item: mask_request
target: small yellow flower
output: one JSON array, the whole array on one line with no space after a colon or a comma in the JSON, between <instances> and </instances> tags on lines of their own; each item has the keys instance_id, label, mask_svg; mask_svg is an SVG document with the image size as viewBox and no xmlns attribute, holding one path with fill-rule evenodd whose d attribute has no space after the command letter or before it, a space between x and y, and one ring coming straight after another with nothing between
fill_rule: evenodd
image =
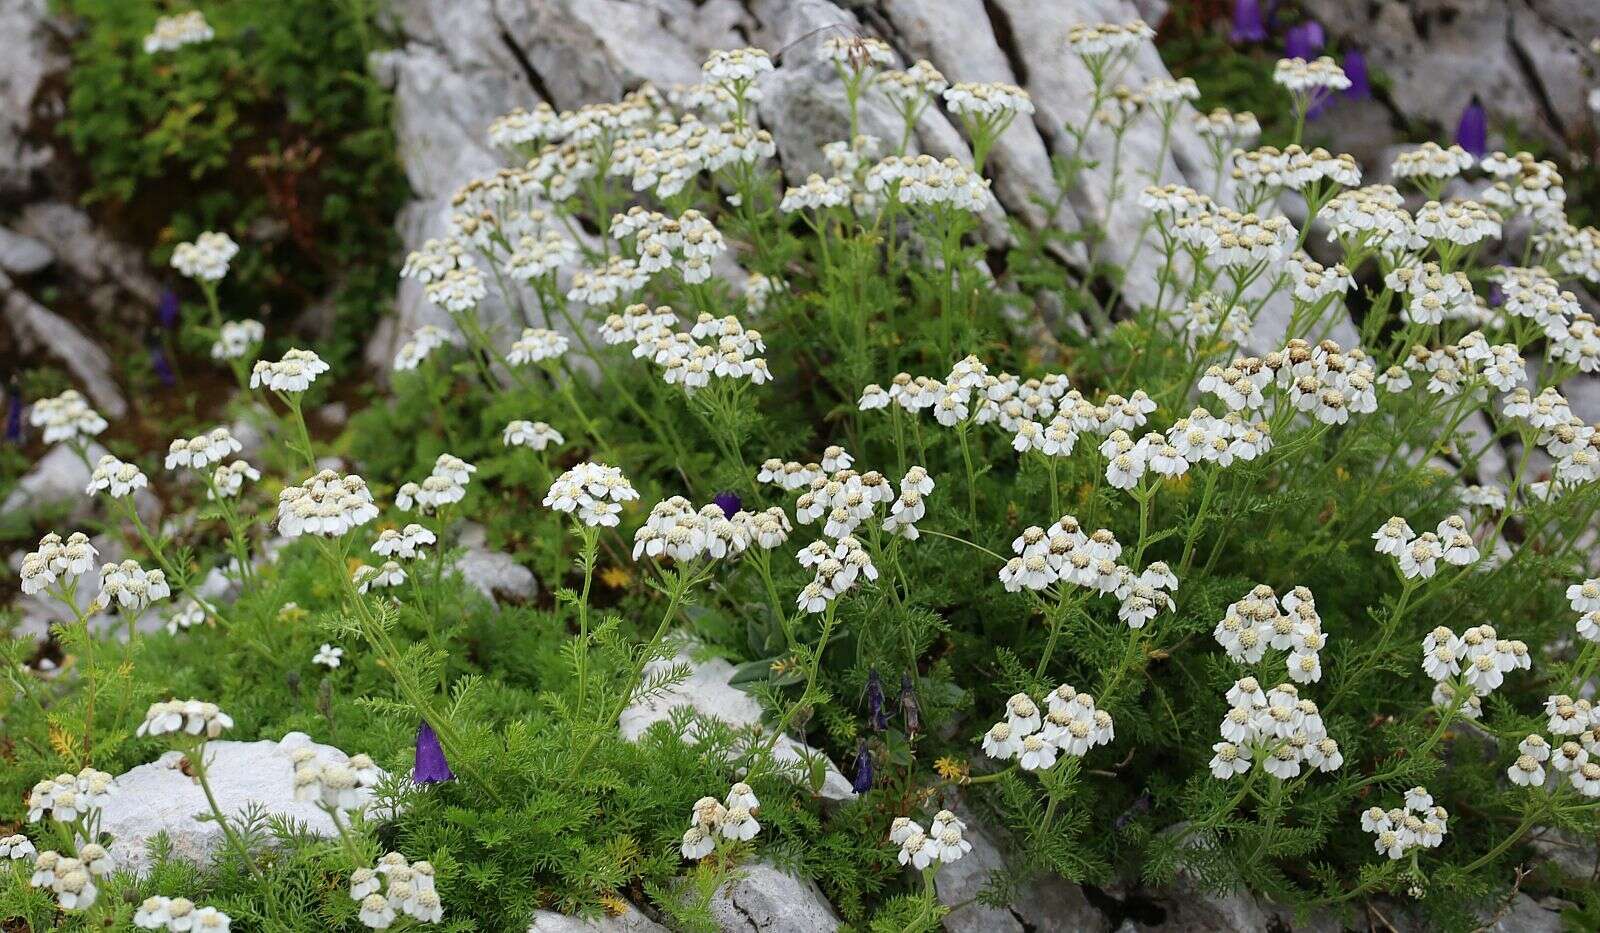
<instances>
[{"instance_id":1,"label":"small yellow flower","mask_svg":"<svg viewBox=\"0 0 1600 933\"><path fill-rule=\"evenodd\" d=\"M611 566L605 568L601 571L600 578L603 584L612 589L621 589L630 586L633 581L633 575L627 568L620 566Z\"/></svg>"},{"instance_id":2,"label":"small yellow flower","mask_svg":"<svg viewBox=\"0 0 1600 933\"><path fill-rule=\"evenodd\" d=\"M935 770L942 779L955 783L965 783L969 778L969 766L961 760L949 756L938 758L934 763Z\"/></svg>"}]
</instances>

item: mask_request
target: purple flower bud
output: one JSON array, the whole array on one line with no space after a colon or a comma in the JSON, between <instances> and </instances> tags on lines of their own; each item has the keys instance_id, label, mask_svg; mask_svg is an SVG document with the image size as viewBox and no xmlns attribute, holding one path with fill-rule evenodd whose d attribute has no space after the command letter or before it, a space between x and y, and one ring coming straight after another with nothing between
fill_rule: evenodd
<instances>
[{"instance_id":1,"label":"purple flower bud","mask_svg":"<svg viewBox=\"0 0 1600 933\"><path fill-rule=\"evenodd\" d=\"M20 390L14 382L7 389L7 407L5 419L4 437L7 442L19 445L23 440L23 403Z\"/></svg>"},{"instance_id":2,"label":"purple flower bud","mask_svg":"<svg viewBox=\"0 0 1600 933\"><path fill-rule=\"evenodd\" d=\"M716 494L713 498L713 503L721 509L725 516L730 518L742 509L742 500L737 494L731 491L723 491Z\"/></svg>"},{"instance_id":3,"label":"purple flower bud","mask_svg":"<svg viewBox=\"0 0 1600 933\"><path fill-rule=\"evenodd\" d=\"M1346 51L1342 60L1342 68L1352 85L1342 92L1347 99L1363 100L1372 98L1372 92L1366 59L1363 51L1358 47L1353 46Z\"/></svg>"},{"instance_id":4,"label":"purple flower bud","mask_svg":"<svg viewBox=\"0 0 1600 933\"><path fill-rule=\"evenodd\" d=\"M885 697L878 672L874 666L869 672L866 691L870 727L876 732L881 732L887 727L887 720L884 710Z\"/></svg>"},{"instance_id":5,"label":"purple flower bud","mask_svg":"<svg viewBox=\"0 0 1600 933\"><path fill-rule=\"evenodd\" d=\"M453 780L455 776L450 768L439 740L434 729L424 720L418 728L415 750L415 762L411 779L418 784L428 784Z\"/></svg>"},{"instance_id":6,"label":"purple flower bud","mask_svg":"<svg viewBox=\"0 0 1600 933\"><path fill-rule=\"evenodd\" d=\"M1315 20L1307 20L1287 30L1285 38L1285 56L1289 58L1298 58L1308 60L1314 59L1321 53L1326 41L1323 27Z\"/></svg>"},{"instance_id":7,"label":"purple flower bud","mask_svg":"<svg viewBox=\"0 0 1600 933\"><path fill-rule=\"evenodd\" d=\"M873 773L872 758L864 738L858 742L858 749L855 760L855 774L852 784L852 789L858 794L864 794L871 789L873 781Z\"/></svg>"},{"instance_id":8,"label":"purple flower bud","mask_svg":"<svg viewBox=\"0 0 1600 933\"><path fill-rule=\"evenodd\" d=\"M161 292L158 303L157 312L158 325L165 330L170 330L176 327L179 318L180 306L179 296L175 290L167 288Z\"/></svg>"},{"instance_id":9,"label":"purple flower bud","mask_svg":"<svg viewBox=\"0 0 1600 933\"><path fill-rule=\"evenodd\" d=\"M176 384L176 377L164 348L159 340L152 338L149 343L149 350L151 366L158 380L163 387L170 388Z\"/></svg>"},{"instance_id":10,"label":"purple flower bud","mask_svg":"<svg viewBox=\"0 0 1600 933\"><path fill-rule=\"evenodd\" d=\"M905 730L908 735L914 735L920 732L920 712L913 688L912 677L908 673L902 675L902 686L899 699Z\"/></svg>"},{"instance_id":11,"label":"purple flower bud","mask_svg":"<svg viewBox=\"0 0 1600 933\"><path fill-rule=\"evenodd\" d=\"M1233 7L1232 26L1230 34L1230 41L1235 44L1241 44L1265 41L1268 36L1260 0L1235 0Z\"/></svg>"},{"instance_id":12,"label":"purple flower bud","mask_svg":"<svg viewBox=\"0 0 1600 933\"><path fill-rule=\"evenodd\" d=\"M1487 133L1487 114L1479 98L1475 94L1462 113L1455 134L1454 142L1475 157L1480 158L1488 152Z\"/></svg>"}]
</instances>

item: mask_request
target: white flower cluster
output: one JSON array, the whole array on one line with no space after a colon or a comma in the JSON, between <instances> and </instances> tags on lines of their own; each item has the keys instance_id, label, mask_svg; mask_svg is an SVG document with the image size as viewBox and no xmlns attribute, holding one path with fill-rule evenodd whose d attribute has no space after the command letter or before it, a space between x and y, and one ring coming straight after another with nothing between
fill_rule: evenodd
<instances>
[{"instance_id":1,"label":"white flower cluster","mask_svg":"<svg viewBox=\"0 0 1600 933\"><path fill-rule=\"evenodd\" d=\"M1261 128L1257 117L1250 111L1232 112L1220 107L1207 112L1196 112L1193 128L1203 137L1213 140L1219 151L1250 144L1260 136Z\"/></svg>"},{"instance_id":2,"label":"white flower cluster","mask_svg":"<svg viewBox=\"0 0 1600 933\"><path fill-rule=\"evenodd\" d=\"M1273 80L1295 94L1313 93L1319 91L1342 91L1351 88L1351 82L1343 70L1331 57L1323 56L1309 61L1299 58L1278 59L1274 72Z\"/></svg>"},{"instance_id":3,"label":"white flower cluster","mask_svg":"<svg viewBox=\"0 0 1600 933\"><path fill-rule=\"evenodd\" d=\"M1471 320L1476 311L1475 297L1469 278L1462 272L1442 274L1437 264L1431 262L1413 266L1398 267L1385 276L1385 285L1403 299L1407 319L1416 324L1436 325L1446 320Z\"/></svg>"},{"instance_id":4,"label":"white flower cluster","mask_svg":"<svg viewBox=\"0 0 1600 933\"><path fill-rule=\"evenodd\" d=\"M411 371L417 369L426 358L435 350L455 341L451 333L436 325L425 324L418 327L396 353L393 363L394 371Z\"/></svg>"},{"instance_id":5,"label":"white flower cluster","mask_svg":"<svg viewBox=\"0 0 1600 933\"><path fill-rule=\"evenodd\" d=\"M203 469L213 464L219 463L228 455L242 450L242 445L225 426L219 426L206 433L187 439L175 439L170 443L164 464L166 469L171 470L182 468Z\"/></svg>"},{"instance_id":6,"label":"white flower cluster","mask_svg":"<svg viewBox=\"0 0 1600 933\"><path fill-rule=\"evenodd\" d=\"M366 593L373 588L388 588L401 586L407 578L406 573L398 562L390 560L377 567L362 563L356 567L352 574L352 581L359 593Z\"/></svg>"},{"instance_id":7,"label":"white flower cluster","mask_svg":"<svg viewBox=\"0 0 1600 933\"><path fill-rule=\"evenodd\" d=\"M618 517L624 502L638 499L638 494L619 469L596 462L583 462L566 471L553 482L543 501L544 506L560 512L575 513L581 522L592 527L613 527L620 523Z\"/></svg>"},{"instance_id":8,"label":"white flower cluster","mask_svg":"<svg viewBox=\"0 0 1600 933\"><path fill-rule=\"evenodd\" d=\"M1171 225L1172 235L1197 259L1208 259L1217 267L1234 270L1236 275L1265 264L1280 261L1294 252L1298 234L1291 222L1284 216L1264 216L1254 213L1241 213L1232 209L1213 205L1212 209L1176 218Z\"/></svg>"},{"instance_id":9,"label":"white flower cluster","mask_svg":"<svg viewBox=\"0 0 1600 933\"><path fill-rule=\"evenodd\" d=\"M1549 271L1541 267L1506 267L1491 269L1490 278L1500 286L1504 298L1503 309L1507 315L1527 319L1537 323L1546 337L1559 345L1571 337L1571 325L1586 315L1574 292L1560 289L1558 281ZM1592 319L1589 330L1592 335Z\"/></svg>"},{"instance_id":10,"label":"white flower cluster","mask_svg":"<svg viewBox=\"0 0 1600 933\"><path fill-rule=\"evenodd\" d=\"M0 864L10 861L19 861L25 859L33 859L37 853L33 844L27 837L20 834L14 834L6 837L0 837Z\"/></svg>"},{"instance_id":11,"label":"white flower cluster","mask_svg":"<svg viewBox=\"0 0 1600 933\"><path fill-rule=\"evenodd\" d=\"M274 392L289 393L305 392L321 374L327 372L331 367L313 351L295 348L288 350L280 360L275 362L260 360L255 363L251 373L250 388L266 387Z\"/></svg>"},{"instance_id":12,"label":"white flower cluster","mask_svg":"<svg viewBox=\"0 0 1600 933\"><path fill-rule=\"evenodd\" d=\"M351 756L347 762L318 762L316 749L304 746L292 750L289 757L294 768L293 779L293 791L296 800L314 802L326 808L346 811L358 808L366 801L364 792L377 785L382 775L369 756L362 754Z\"/></svg>"},{"instance_id":13,"label":"white flower cluster","mask_svg":"<svg viewBox=\"0 0 1600 933\"><path fill-rule=\"evenodd\" d=\"M898 858L900 864L922 871L936 864L947 864L957 861L972 850L972 844L963 838L967 825L949 810L940 810L925 832L921 825L907 817L898 817L892 822L889 839L891 843L901 846Z\"/></svg>"},{"instance_id":14,"label":"white flower cluster","mask_svg":"<svg viewBox=\"0 0 1600 933\"><path fill-rule=\"evenodd\" d=\"M503 444L508 447L525 446L537 451L542 451L552 444L561 445L565 440L562 434L544 421L515 420L508 423L503 432Z\"/></svg>"},{"instance_id":15,"label":"white flower cluster","mask_svg":"<svg viewBox=\"0 0 1600 933\"><path fill-rule=\"evenodd\" d=\"M1019 115L1032 115L1036 110L1027 91L1016 85L1002 82L977 83L973 82L960 82L951 86L943 92L943 98L950 111L961 116L973 116L990 119Z\"/></svg>"},{"instance_id":16,"label":"white flower cluster","mask_svg":"<svg viewBox=\"0 0 1600 933\"><path fill-rule=\"evenodd\" d=\"M54 397L37 401L31 407L29 419L33 426L43 428L43 439L46 444L54 444L62 441L73 442L94 437L106 429L107 423L76 390L69 389Z\"/></svg>"},{"instance_id":17,"label":"white flower cluster","mask_svg":"<svg viewBox=\"0 0 1600 933\"><path fill-rule=\"evenodd\" d=\"M1415 534L1403 517L1392 517L1372 535L1377 553L1396 557L1398 571L1404 579L1428 579L1436 574L1439 560L1454 566L1463 567L1476 563L1481 556L1464 518L1452 515L1441 521L1434 531Z\"/></svg>"},{"instance_id":18,"label":"white flower cluster","mask_svg":"<svg viewBox=\"0 0 1600 933\"><path fill-rule=\"evenodd\" d=\"M507 355L507 361L513 365L524 365L561 357L569 349L570 343L567 337L555 331L543 328L526 328L512 345Z\"/></svg>"},{"instance_id":19,"label":"white flower cluster","mask_svg":"<svg viewBox=\"0 0 1600 933\"><path fill-rule=\"evenodd\" d=\"M245 320L227 321L222 324L210 351L212 358L221 361L241 359L250 354L251 350L263 341L265 334L264 324L256 320L246 319Z\"/></svg>"},{"instance_id":20,"label":"white flower cluster","mask_svg":"<svg viewBox=\"0 0 1600 933\"><path fill-rule=\"evenodd\" d=\"M703 312L687 333L676 330L677 316L666 306L650 309L642 304L634 304L619 314L609 315L599 330L602 340L612 345L633 342L633 357L647 359L661 369L663 380L670 385L680 385L690 393L710 385L711 379L745 379L756 385L766 384L771 377L766 359L760 355L767 349L760 331L745 328L738 318L730 315L718 318Z\"/></svg>"},{"instance_id":21,"label":"white flower cluster","mask_svg":"<svg viewBox=\"0 0 1600 933\"><path fill-rule=\"evenodd\" d=\"M33 785L28 798L28 822L37 822L48 818L57 822L72 823L92 812L103 808L116 790L113 777L108 773L86 767L75 775L63 773L51 780L43 780Z\"/></svg>"},{"instance_id":22,"label":"white flower cluster","mask_svg":"<svg viewBox=\"0 0 1600 933\"><path fill-rule=\"evenodd\" d=\"M298 485L285 487L279 494L278 517L278 532L288 539L307 534L335 537L366 524L378 516L378 510L365 481L358 475L341 475L330 469L324 469Z\"/></svg>"},{"instance_id":23,"label":"white flower cluster","mask_svg":"<svg viewBox=\"0 0 1600 933\"><path fill-rule=\"evenodd\" d=\"M105 848L97 843L85 843L79 846L77 857L66 857L53 850L38 853L33 864L34 870L29 882L32 887L47 889L55 896L59 907L65 911L86 911L95 903L99 892L93 879L113 873L116 865Z\"/></svg>"},{"instance_id":24,"label":"white flower cluster","mask_svg":"<svg viewBox=\"0 0 1600 933\"><path fill-rule=\"evenodd\" d=\"M212 907L198 907L190 900L180 897L153 896L144 900L136 910L133 920L134 925L140 929L165 930L175 933L229 933L231 921L228 915Z\"/></svg>"},{"instance_id":25,"label":"white flower cluster","mask_svg":"<svg viewBox=\"0 0 1600 933\"><path fill-rule=\"evenodd\" d=\"M166 734L181 734L216 739L224 730L232 728L233 720L214 703L191 699L186 701L170 700L151 704L143 721L136 731L136 735L154 737Z\"/></svg>"},{"instance_id":26,"label":"white flower cluster","mask_svg":"<svg viewBox=\"0 0 1600 933\"><path fill-rule=\"evenodd\" d=\"M1569 585L1566 590L1566 596L1574 612L1580 613L1576 628L1579 636L1587 641L1600 642L1600 578L1588 578L1581 583Z\"/></svg>"},{"instance_id":27,"label":"white flower cluster","mask_svg":"<svg viewBox=\"0 0 1600 933\"><path fill-rule=\"evenodd\" d=\"M206 21L202 12L198 10L192 10L187 12L158 18L151 33L143 39L143 48L146 54L174 51L186 45L204 43L214 38L214 31Z\"/></svg>"},{"instance_id":28,"label":"white flower cluster","mask_svg":"<svg viewBox=\"0 0 1600 933\"><path fill-rule=\"evenodd\" d=\"M952 156L941 160L925 154L914 156L888 156L871 167L866 174L864 185L868 205L876 204L876 198L887 197L905 205L918 206L947 206L974 213L981 213L996 206L990 180Z\"/></svg>"},{"instance_id":29,"label":"white flower cluster","mask_svg":"<svg viewBox=\"0 0 1600 933\"><path fill-rule=\"evenodd\" d=\"M100 458L91 474L90 480L86 488L86 494L91 495L104 491L113 499L123 498L148 487L148 480L144 473L134 464L124 462L112 455L106 454Z\"/></svg>"},{"instance_id":30,"label":"white flower cluster","mask_svg":"<svg viewBox=\"0 0 1600 933\"><path fill-rule=\"evenodd\" d=\"M1104 528L1085 535L1075 515L1064 515L1048 529L1029 525L1011 542L1014 555L999 571L999 578L1008 592L1043 591L1057 584L1074 584L1104 595L1113 595L1121 602L1117 618L1133 629L1141 628L1158 614L1175 608L1170 594L1178 588L1178 580L1165 562L1153 562L1140 572L1117 562L1123 550L1113 533Z\"/></svg>"},{"instance_id":31,"label":"white flower cluster","mask_svg":"<svg viewBox=\"0 0 1600 933\"><path fill-rule=\"evenodd\" d=\"M1267 145L1250 151L1235 151L1232 156L1233 177L1239 183L1259 189L1300 191L1326 180L1346 189L1360 185L1362 169L1350 154L1334 155L1319 147L1308 151L1297 145L1291 145L1282 150Z\"/></svg>"},{"instance_id":32,"label":"white flower cluster","mask_svg":"<svg viewBox=\"0 0 1600 933\"><path fill-rule=\"evenodd\" d=\"M446 506L460 502L464 499L471 475L478 468L446 452L438 456L431 472L421 483L407 482L397 489L395 503L397 508L407 512L415 508L423 514L431 514Z\"/></svg>"},{"instance_id":33,"label":"white flower cluster","mask_svg":"<svg viewBox=\"0 0 1600 933\"><path fill-rule=\"evenodd\" d=\"M697 511L688 500L680 496L674 496L658 503L635 534L633 556L635 561L644 556L655 558L666 557L679 562L736 557L753 544L766 549L777 547L785 541L791 528L787 515L781 507L772 507L758 514L739 509L729 516L719 504L708 504Z\"/></svg>"},{"instance_id":34,"label":"white flower cluster","mask_svg":"<svg viewBox=\"0 0 1600 933\"><path fill-rule=\"evenodd\" d=\"M851 468L854 459L840 447L829 447L819 470L804 468L791 472L795 464L782 464L782 474L775 472L776 461L767 461L758 475L758 481L785 485L794 474L808 475L809 479L795 505L796 520L802 525L822 521L824 535L837 540L853 534L864 523L874 518L879 505L888 505L890 515L881 520L884 530L912 540L919 536L914 526L925 514L924 497L931 494L935 484L921 466L910 466L901 481L899 494L891 483L877 471L858 472Z\"/></svg>"},{"instance_id":35,"label":"white flower cluster","mask_svg":"<svg viewBox=\"0 0 1600 933\"><path fill-rule=\"evenodd\" d=\"M1546 763L1557 772L1566 774L1573 788L1583 797L1600 797L1600 762L1590 761L1591 756L1600 752L1588 727L1591 711L1586 701L1578 701L1582 706L1581 710L1567 696L1551 696L1545 708L1551 717L1552 732L1558 735L1569 734L1582 736L1582 741L1566 741L1553 750L1550 743L1538 734L1529 734L1518 744L1518 755L1507 770L1508 779L1515 785L1542 788L1546 781ZM1557 732L1556 725L1571 731Z\"/></svg>"},{"instance_id":36,"label":"white flower cluster","mask_svg":"<svg viewBox=\"0 0 1600 933\"><path fill-rule=\"evenodd\" d=\"M1507 673L1519 669L1526 670L1531 667L1531 656L1528 646L1519 640L1500 639L1495 629L1487 624L1468 628L1459 638L1448 626L1435 627L1422 641L1422 669L1436 684L1432 702L1439 707L1459 702L1458 715L1469 720L1481 717L1481 698L1487 696L1502 684Z\"/></svg>"},{"instance_id":37,"label":"white flower cluster","mask_svg":"<svg viewBox=\"0 0 1600 933\"><path fill-rule=\"evenodd\" d=\"M349 891L351 898L359 904L358 920L365 926L374 929L387 929L399 918L409 918L419 923L439 923L444 911L437 891L433 866L427 860L410 863L399 853L391 852L380 858L375 869L359 868L351 873Z\"/></svg>"},{"instance_id":38,"label":"white flower cluster","mask_svg":"<svg viewBox=\"0 0 1600 933\"><path fill-rule=\"evenodd\" d=\"M879 575L869 553L854 536L846 535L834 541L819 539L800 551L797 557L801 566L814 571L814 578L802 588L796 600L799 609L809 613L823 613L837 599L855 586L860 580L875 581Z\"/></svg>"},{"instance_id":39,"label":"white flower cluster","mask_svg":"<svg viewBox=\"0 0 1600 933\"><path fill-rule=\"evenodd\" d=\"M929 104L931 98L942 93L950 85L944 75L926 59L921 59L905 70L892 69L879 72L873 83L873 87L885 96L903 114L909 113L914 116Z\"/></svg>"},{"instance_id":40,"label":"white flower cluster","mask_svg":"<svg viewBox=\"0 0 1600 933\"><path fill-rule=\"evenodd\" d=\"M172 267L184 276L205 283L215 283L226 276L232 258L237 255L239 247L225 232L206 232L199 235L195 241L180 243L175 248L170 261Z\"/></svg>"},{"instance_id":41,"label":"white flower cluster","mask_svg":"<svg viewBox=\"0 0 1600 933\"><path fill-rule=\"evenodd\" d=\"M988 757L1000 760L1015 760L1024 771L1046 770L1056 765L1058 754L1082 758L1092 748L1112 742L1115 736L1113 719L1107 711L1097 709L1092 695L1078 692L1071 685L1061 684L1046 696L1047 711L1042 717L1038 705L1026 694L1017 694L1008 699L1005 719L994 724L983 736L982 747Z\"/></svg>"},{"instance_id":42,"label":"white flower cluster","mask_svg":"<svg viewBox=\"0 0 1600 933\"><path fill-rule=\"evenodd\" d=\"M20 589L26 596L38 593L65 577L82 575L94 568L98 552L87 536L80 532L73 532L64 543L58 534L51 532L42 537L37 548L24 556L20 570Z\"/></svg>"},{"instance_id":43,"label":"white flower cluster","mask_svg":"<svg viewBox=\"0 0 1600 933\"><path fill-rule=\"evenodd\" d=\"M627 214L612 218L611 234L621 242L632 237L637 257L637 268L640 273L651 275L675 268L686 284L699 284L711 279L711 261L727 248L723 235L699 210L687 210L675 219L636 207Z\"/></svg>"},{"instance_id":44,"label":"white flower cluster","mask_svg":"<svg viewBox=\"0 0 1600 933\"><path fill-rule=\"evenodd\" d=\"M117 563L106 563L100 568L99 579L100 591L91 606L92 611L108 611L115 608L123 612L140 613L152 603L170 596L170 587L161 569L144 570L133 558Z\"/></svg>"},{"instance_id":45,"label":"white flower cluster","mask_svg":"<svg viewBox=\"0 0 1600 933\"><path fill-rule=\"evenodd\" d=\"M1145 21L1134 19L1125 24L1109 23L1080 23L1073 26L1067 36L1068 49L1086 60L1103 60L1112 55L1128 54L1154 39L1156 33Z\"/></svg>"},{"instance_id":46,"label":"white flower cluster","mask_svg":"<svg viewBox=\"0 0 1600 933\"><path fill-rule=\"evenodd\" d=\"M1430 140L1414 149L1398 153L1391 166L1391 173L1397 178L1442 180L1452 178L1473 167L1476 159L1457 144L1444 149Z\"/></svg>"},{"instance_id":47,"label":"white flower cluster","mask_svg":"<svg viewBox=\"0 0 1600 933\"><path fill-rule=\"evenodd\" d=\"M1317 682L1321 679L1320 654L1327 641L1311 592L1306 587L1296 587L1282 598L1281 604L1271 587L1259 585L1243 598L1230 605L1223 618L1214 628L1214 637L1234 661L1251 664L1260 662L1267 648L1290 652L1286 661L1288 677L1299 683Z\"/></svg>"},{"instance_id":48,"label":"white flower cluster","mask_svg":"<svg viewBox=\"0 0 1600 933\"><path fill-rule=\"evenodd\" d=\"M1301 699L1294 684L1283 683L1270 691L1263 691L1255 677L1246 677L1236 682L1225 695L1231 707L1220 724L1222 741L1213 745L1214 756L1210 763L1213 776L1223 781L1250 771L1254 762L1260 762L1267 773L1281 781L1300 776L1303 764L1327 773L1340 769L1344 758L1337 742L1328 735L1318 708L1313 701Z\"/></svg>"},{"instance_id":49,"label":"white flower cluster","mask_svg":"<svg viewBox=\"0 0 1600 933\"><path fill-rule=\"evenodd\" d=\"M760 807L759 801L748 784L741 782L732 785L723 803L711 797L702 797L694 804L688 828L683 836L679 850L685 859L698 860L713 852L718 837L734 840L747 841L759 834L760 826L756 818Z\"/></svg>"},{"instance_id":50,"label":"white flower cluster","mask_svg":"<svg viewBox=\"0 0 1600 933\"><path fill-rule=\"evenodd\" d=\"M236 460L231 463L219 466L212 474L212 490L208 491L208 498L232 498L239 495L246 480L253 482L258 481L261 476L260 472L246 461Z\"/></svg>"},{"instance_id":51,"label":"white flower cluster","mask_svg":"<svg viewBox=\"0 0 1600 933\"><path fill-rule=\"evenodd\" d=\"M1420 786L1407 790L1404 807L1386 811L1375 806L1363 812L1361 819L1362 830L1375 834L1375 850L1395 861L1403 858L1414 848L1434 848L1440 845L1448 830L1448 813L1444 807L1435 805L1432 797L1426 789Z\"/></svg>"},{"instance_id":52,"label":"white flower cluster","mask_svg":"<svg viewBox=\"0 0 1600 933\"><path fill-rule=\"evenodd\" d=\"M423 548L436 543L437 538L433 531L419 524L411 523L400 529L387 528L381 531L371 549L373 553L386 557L397 557L410 560L417 557Z\"/></svg>"},{"instance_id":53,"label":"white flower cluster","mask_svg":"<svg viewBox=\"0 0 1600 933\"><path fill-rule=\"evenodd\" d=\"M1547 160L1536 160L1527 151L1510 155L1497 151L1484 158L1479 165L1485 172L1496 179L1480 196L1483 202L1505 215L1520 214L1528 216L1542 227L1553 228L1565 226L1564 207L1566 196L1563 179L1554 163Z\"/></svg>"}]
</instances>

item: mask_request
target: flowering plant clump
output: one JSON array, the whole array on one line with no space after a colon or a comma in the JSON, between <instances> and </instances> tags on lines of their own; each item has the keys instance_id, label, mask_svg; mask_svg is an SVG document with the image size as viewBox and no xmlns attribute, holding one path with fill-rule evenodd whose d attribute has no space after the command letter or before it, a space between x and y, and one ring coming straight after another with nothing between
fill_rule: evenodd
<instances>
[{"instance_id":1,"label":"flowering plant clump","mask_svg":"<svg viewBox=\"0 0 1600 933\"><path fill-rule=\"evenodd\" d=\"M53 654L10 649L9 751L27 770L25 833L0 840L0 878L30 918L58 909L151 929L227 929L229 914L281 929L525 928L535 910L644 912L677 929L711 929L728 885L762 859L805 874L854 927L930 931L950 913L948 866L1003 838L1008 869L984 897L1036 882L1160 889L1176 880L1250 895L1297 923L1402 909L1441 929L1485 925L1532 884L1592 907L1589 879L1519 871L1541 840L1600 832L1600 717L1589 698L1600 664L1600 583L1589 547L1600 508L1600 436L1587 420L1600 340L1578 289L1600 281L1600 233L1568 224L1559 173L1531 157L1424 145L1374 167L1304 140L1307 116L1352 81L1332 58L1285 58L1273 74L1296 130L1283 147L1258 146L1254 115L1193 109L1193 81L1119 84L1154 32L1137 22L1079 25L1061 47L1093 85L1086 118L1062 129L1078 151L1045 180L1065 199L1092 176L1110 183L1097 227L1062 238L1005 218L994 184L1013 126L1049 120L1021 86L949 78L869 37L816 37L821 93L843 94L840 127L796 178L783 125L762 125L774 59L759 48L713 52L694 87L637 87L615 102L513 111L483 130L509 166L462 186L433 238L403 263L432 316L396 341L389 389L336 434L319 412L333 387L359 378L249 321L222 321L219 294L248 249L219 231L180 246L171 260L216 313L206 332L258 431L192 424L165 448L88 455L110 426L74 391L35 404L30 423L85 462L87 530L48 531L18 562L21 594L55 612ZM114 872L99 814L116 800L111 775L165 751L178 753L223 835L217 866L179 870L172 852L144 879ZM319 831L219 798L208 775L220 744L293 731L360 752L344 759L293 750L282 794L328 817ZM963 142L939 158L917 148L921 122L947 110ZM1204 191L1164 174L1177 133L1192 140ZM189 21L158 26L160 49L203 40ZM1137 166L1122 146L1147 131L1162 147ZM167 493L183 520L155 515L155 491Z\"/></svg>"}]
</instances>

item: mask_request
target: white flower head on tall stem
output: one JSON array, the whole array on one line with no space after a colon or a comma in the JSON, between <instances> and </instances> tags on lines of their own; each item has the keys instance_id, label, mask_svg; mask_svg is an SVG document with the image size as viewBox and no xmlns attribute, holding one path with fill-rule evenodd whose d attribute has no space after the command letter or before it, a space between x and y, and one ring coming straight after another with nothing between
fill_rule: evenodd
<instances>
[{"instance_id":1,"label":"white flower head on tall stem","mask_svg":"<svg viewBox=\"0 0 1600 933\"><path fill-rule=\"evenodd\" d=\"M175 248L171 258L171 266L181 274L204 283L214 283L224 278L229 270L230 261L238 253L238 245L224 232L207 232L202 234L193 242L181 243Z\"/></svg>"},{"instance_id":2,"label":"white flower head on tall stem","mask_svg":"<svg viewBox=\"0 0 1600 933\"><path fill-rule=\"evenodd\" d=\"M250 382L251 388L265 387L275 392L286 393L301 393L309 389L319 375L328 371L330 366L313 351L295 348L288 351L279 361L273 362L262 360L256 362L252 370Z\"/></svg>"},{"instance_id":3,"label":"white flower head on tall stem","mask_svg":"<svg viewBox=\"0 0 1600 933\"><path fill-rule=\"evenodd\" d=\"M90 481L86 489L87 494L92 495L98 492L106 492L112 499L120 499L148 487L148 479L136 465L122 461L109 453L101 457L91 474Z\"/></svg>"},{"instance_id":4,"label":"white flower head on tall stem","mask_svg":"<svg viewBox=\"0 0 1600 933\"><path fill-rule=\"evenodd\" d=\"M552 485L543 500L544 505L556 511L574 513L584 524L594 527L618 525L622 503L638 499L638 493L617 468L594 462L584 462L563 473Z\"/></svg>"},{"instance_id":5,"label":"white flower head on tall stem","mask_svg":"<svg viewBox=\"0 0 1600 933\"><path fill-rule=\"evenodd\" d=\"M365 481L357 475L341 475L331 470L324 470L295 486L286 487L279 495L278 524L280 535L291 538L306 534L335 537L366 524L378 516L378 510Z\"/></svg>"},{"instance_id":6,"label":"white flower head on tall stem","mask_svg":"<svg viewBox=\"0 0 1600 933\"><path fill-rule=\"evenodd\" d=\"M31 406L29 420L33 426L43 428L43 440L46 444L87 440L103 432L107 427L107 423L76 390L68 389L57 396L39 400Z\"/></svg>"}]
</instances>

